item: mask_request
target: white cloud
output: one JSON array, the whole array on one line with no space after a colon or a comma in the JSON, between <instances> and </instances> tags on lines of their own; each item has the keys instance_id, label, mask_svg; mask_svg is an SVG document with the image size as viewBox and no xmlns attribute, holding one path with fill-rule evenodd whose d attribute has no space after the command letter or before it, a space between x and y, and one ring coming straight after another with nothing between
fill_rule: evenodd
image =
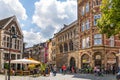
<instances>
[{"instance_id":1,"label":"white cloud","mask_svg":"<svg viewBox=\"0 0 120 80\"><path fill-rule=\"evenodd\" d=\"M27 16L26 11L25 9L19 1L20 0L0 0L0 7L1 5L0 10L0 18L3 18L11 16L16 15L19 19L26 20Z\"/></svg>"},{"instance_id":2,"label":"white cloud","mask_svg":"<svg viewBox=\"0 0 120 80\"><path fill-rule=\"evenodd\" d=\"M54 0L39 0L39 1L35 3L35 9L34 13L33 18L32 17L33 23L34 23L41 28L41 36L43 37L47 37L48 35L48 38L59 30L63 27L63 24L69 24L73 21L77 19L77 1L75 0L69 0L61 2L62 1Z\"/></svg>"},{"instance_id":3,"label":"white cloud","mask_svg":"<svg viewBox=\"0 0 120 80\"><path fill-rule=\"evenodd\" d=\"M37 44L45 41L44 37L43 39L39 32L33 32L32 28L30 31L25 31L24 29L23 33L25 38L24 37L24 42L28 43L27 44L26 48L27 47L29 47L35 45L33 44Z\"/></svg>"}]
</instances>

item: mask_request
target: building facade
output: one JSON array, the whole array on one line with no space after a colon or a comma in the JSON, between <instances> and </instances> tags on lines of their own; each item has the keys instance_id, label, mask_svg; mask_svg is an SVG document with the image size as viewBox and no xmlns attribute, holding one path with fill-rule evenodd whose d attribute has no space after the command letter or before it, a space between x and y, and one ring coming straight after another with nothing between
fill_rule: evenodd
<instances>
[{"instance_id":1,"label":"building facade","mask_svg":"<svg viewBox=\"0 0 120 80\"><path fill-rule=\"evenodd\" d=\"M25 48L25 50L23 56L25 58L32 58L41 62L46 63L48 62L48 43L50 42L46 42L38 44L32 46L32 47Z\"/></svg>"},{"instance_id":2,"label":"building facade","mask_svg":"<svg viewBox=\"0 0 120 80\"><path fill-rule=\"evenodd\" d=\"M4 68L4 63L9 60L9 56L11 60L18 59L22 58L23 48L23 34L22 32L19 24L16 17L14 16L0 20L0 70L1 72ZM13 65L11 66L16 66L16 69L20 69L20 66L18 65ZM17 38L14 39L13 36L10 35L14 35L12 34L16 34ZM14 28L14 32L16 33L12 33L12 28ZM10 52L10 57L9 55Z\"/></svg>"},{"instance_id":3,"label":"building facade","mask_svg":"<svg viewBox=\"0 0 120 80\"><path fill-rule=\"evenodd\" d=\"M50 65L55 65L56 63L56 38L54 37L50 40L49 45L49 49L48 47L49 51L48 49L49 53L48 51L49 57L49 61L48 61Z\"/></svg>"},{"instance_id":4,"label":"building facade","mask_svg":"<svg viewBox=\"0 0 120 80\"><path fill-rule=\"evenodd\" d=\"M72 23L68 25L64 25L64 26L59 32L55 34L56 42L56 50L55 48L56 52L56 63L57 67L62 68L60 67L64 64L68 67L73 67L71 66L78 67L79 65L79 35L78 28L78 24L77 20Z\"/></svg>"},{"instance_id":5,"label":"building facade","mask_svg":"<svg viewBox=\"0 0 120 80\"><path fill-rule=\"evenodd\" d=\"M109 68L111 67L115 67L119 65L120 65L119 63L118 65L118 57L116 56L119 52L120 46L120 41L117 35L116 36L112 36L109 38L107 38L105 34L100 34L98 29L96 25L97 25L97 20L102 16L101 13L100 9L101 1L103 0L79 0L77 1L78 5L78 19L79 27L80 35L79 33L80 39L80 66L81 64L80 68L83 68L87 66L88 65L92 67L97 66L105 67Z\"/></svg>"}]
</instances>

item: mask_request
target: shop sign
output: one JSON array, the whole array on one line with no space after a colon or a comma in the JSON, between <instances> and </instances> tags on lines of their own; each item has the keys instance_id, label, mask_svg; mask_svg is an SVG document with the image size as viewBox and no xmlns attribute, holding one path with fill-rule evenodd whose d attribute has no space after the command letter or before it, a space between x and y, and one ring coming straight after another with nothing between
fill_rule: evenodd
<instances>
[{"instance_id":1,"label":"shop sign","mask_svg":"<svg viewBox=\"0 0 120 80\"><path fill-rule=\"evenodd\" d=\"M91 61L86 60L82 60L83 63L89 63Z\"/></svg>"}]
</instances>

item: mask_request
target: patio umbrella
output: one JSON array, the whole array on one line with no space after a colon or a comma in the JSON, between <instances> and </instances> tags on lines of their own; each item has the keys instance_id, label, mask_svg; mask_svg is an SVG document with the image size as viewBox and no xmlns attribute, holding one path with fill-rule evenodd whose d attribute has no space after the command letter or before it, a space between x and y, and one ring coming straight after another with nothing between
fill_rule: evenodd
<instances>
[{"instance_id":1,"label":"patio umbrella","mask_svg":"<svg viewBox=\"0 0 120 80\"><path fill-rule=\"evenodd\" d=\"M41 62L36 60L32 58L27 58L30 60L37 61L35 62L41 63Z\"/></svg>"},{"instance_id":2,"label":"patio umbrella","mask_svg":"<svg viewBox=\"0 0 120 80\"><path fill-rule=\"evenodd\" d=\"M18 59L16 60L11 60L11 63L15 63L24 64L40 64L40 62L34 60L24 59Z\"/></svg>"}]
</instances>

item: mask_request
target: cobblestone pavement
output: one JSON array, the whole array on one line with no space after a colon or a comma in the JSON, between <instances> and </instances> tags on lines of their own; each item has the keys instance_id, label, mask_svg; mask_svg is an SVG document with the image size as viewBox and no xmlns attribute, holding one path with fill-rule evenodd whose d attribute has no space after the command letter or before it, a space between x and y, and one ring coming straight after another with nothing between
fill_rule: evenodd
<instances>
[{"instance_id":1,"label":"cobblestone pavement","mask_svg":"<svg viewBox=\"0 0 120 80\"><path fill-rule=\"evenodd\" d=\"M95 76L92 74L65 74L67 75L58 74L55 76L51 75L53 74L51 72L50 76L41 76L37 77L29 76L11 76L11 80L116 80L115 77L115 75L105 75L102 77ZM5 76L4 75L0 75L0 80L5 80Z\"/></svg>"}]
</instances>

